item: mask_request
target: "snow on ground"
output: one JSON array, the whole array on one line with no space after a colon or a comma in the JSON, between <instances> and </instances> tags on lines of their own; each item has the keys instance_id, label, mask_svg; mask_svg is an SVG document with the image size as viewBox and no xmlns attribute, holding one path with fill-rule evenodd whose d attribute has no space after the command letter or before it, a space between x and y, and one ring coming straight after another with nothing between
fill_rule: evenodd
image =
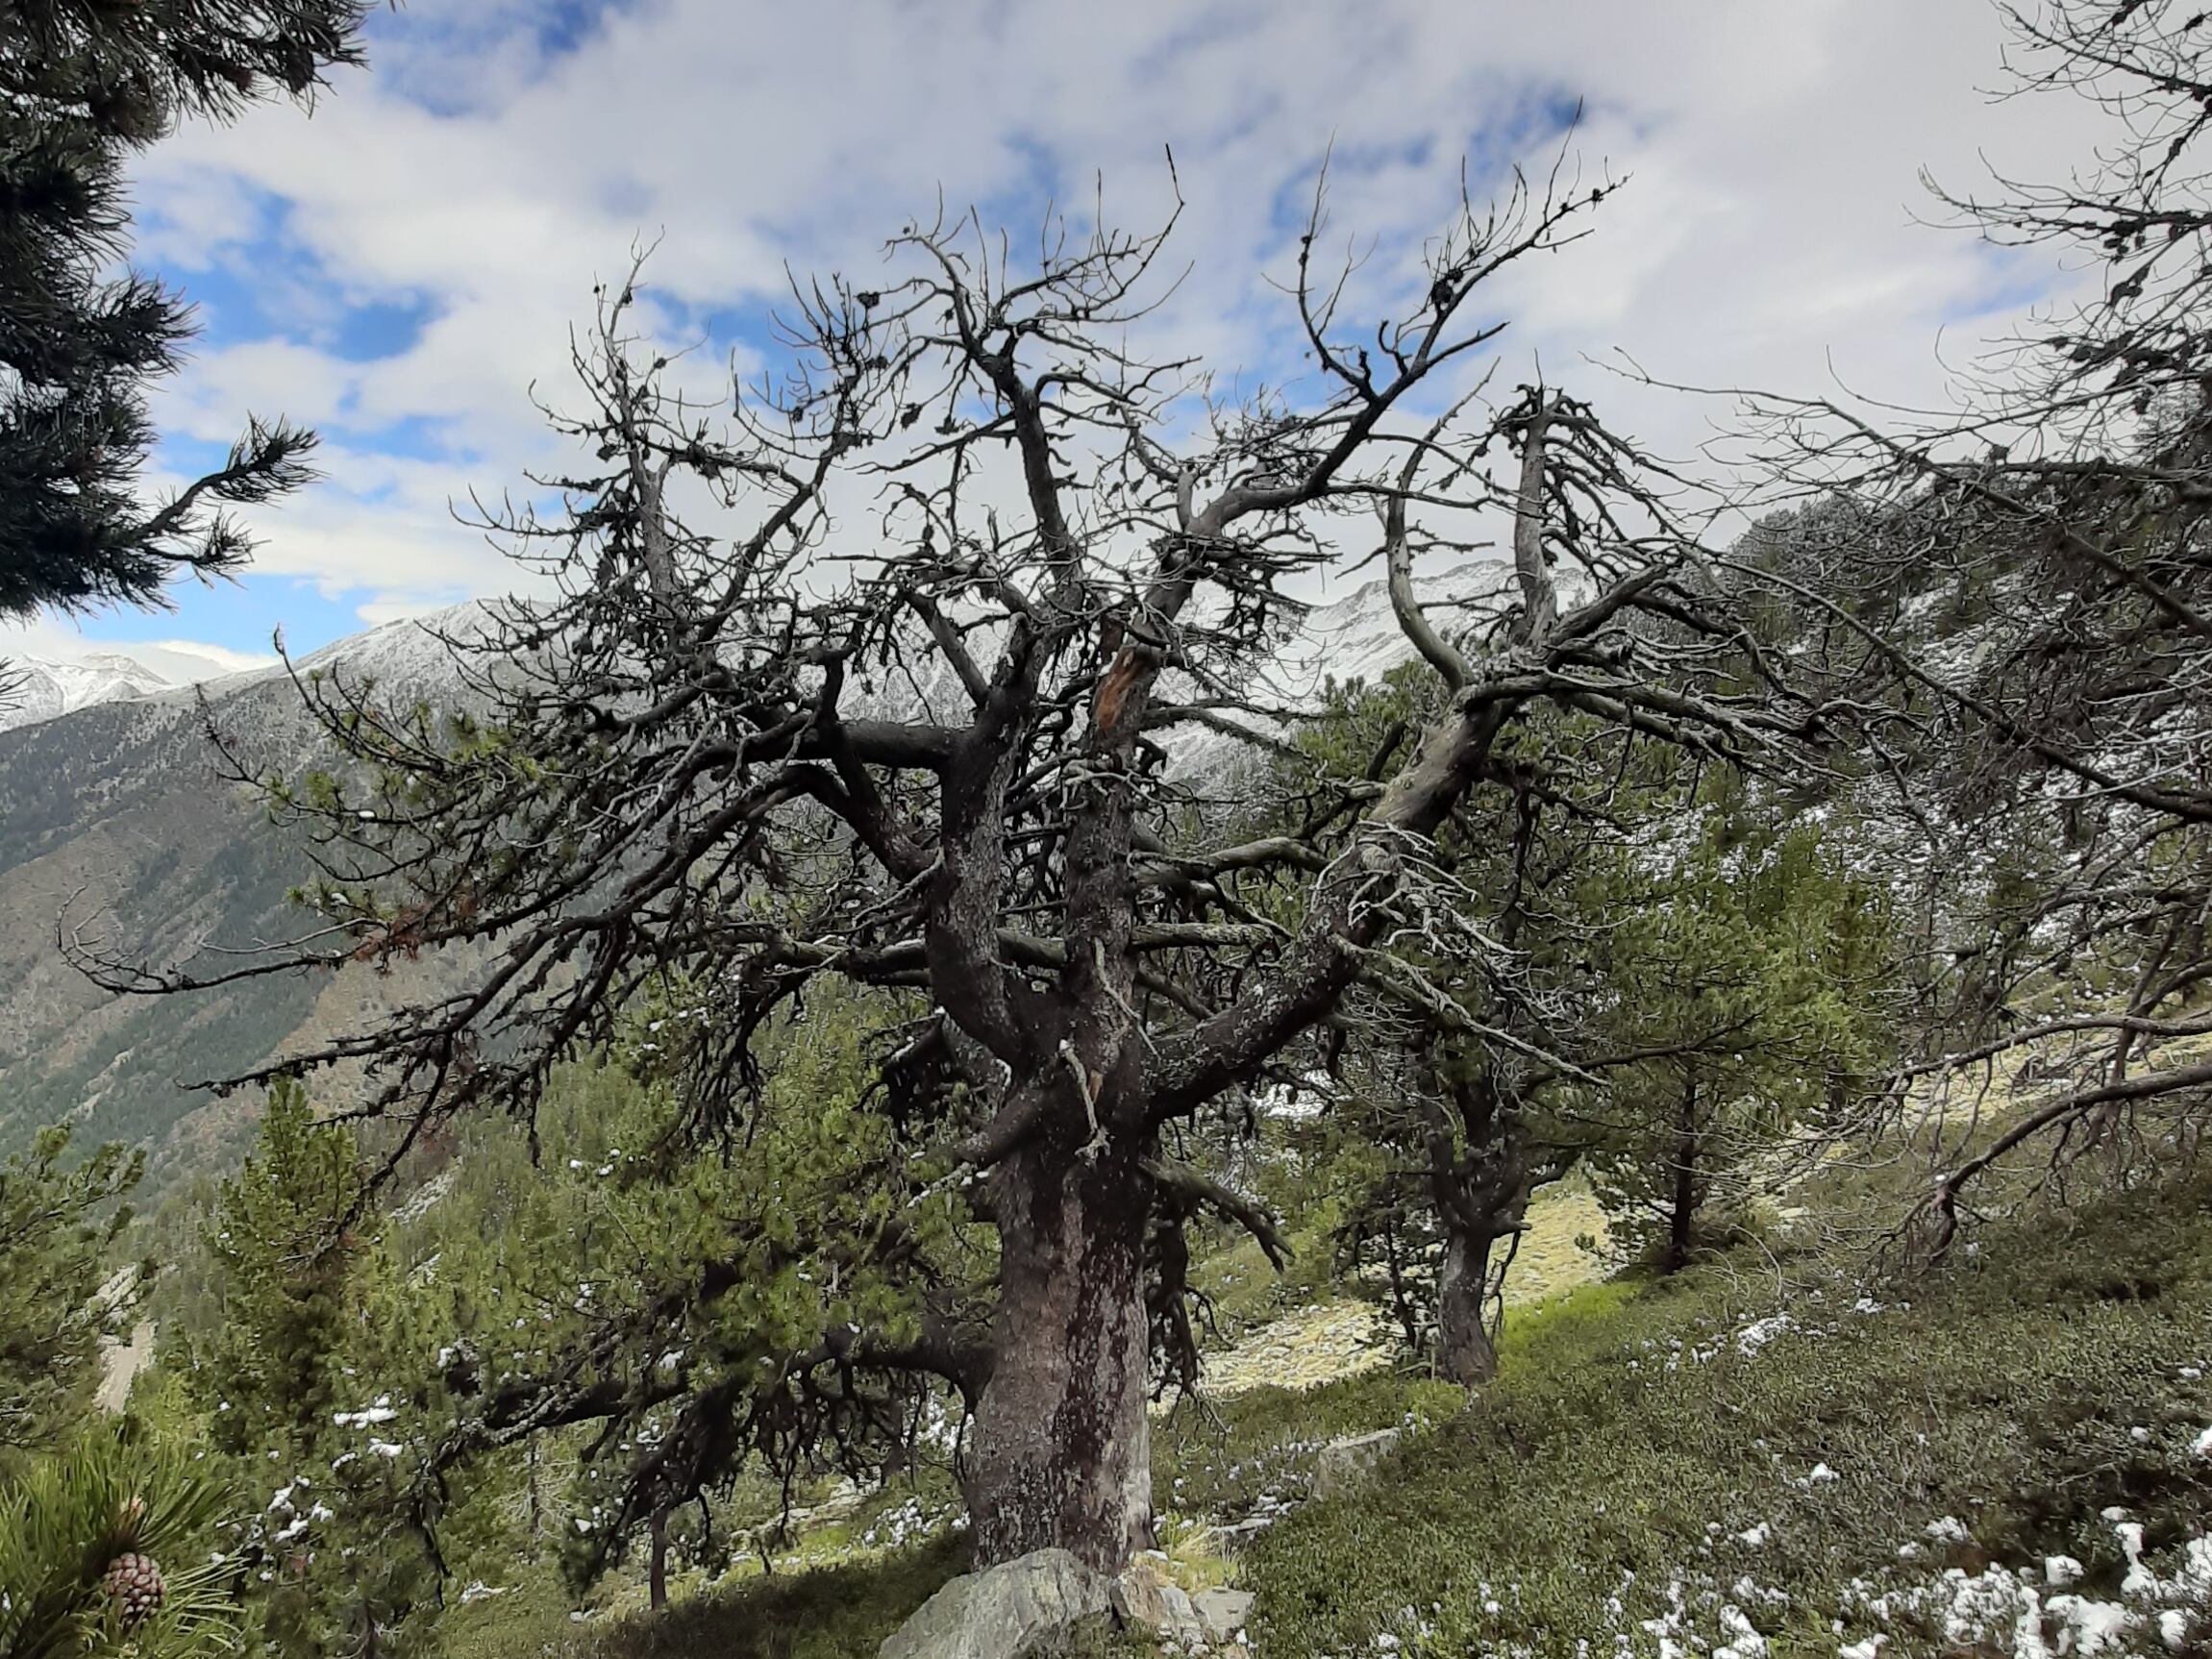
<instances>
[{"instance_id":1,"label":"snow on ground","mask_svg":"<svg viewBox=\"0 0 2212 1659\"><path fill-rule=\"evenodd\" d=\"M2145 1560L2143 1528L2123 1508L2103 1511L2128 1566L2115 1600L2073 1591L2082 1567L2068 1557L2049 1557L2038 1568L1993 1563L1973 1573L1956 1565L1904 1588L1860 1594L1856 1610L1877 1623L1924 1622L1941 1629L1948 1649L1997 1653L2011 1659L2053 1659L2151 1650L2150 1642L2174 1653L2201 1652L2212 1634L2212 1537L2185 1540L2171 1576L2163 1576ZM1839 1651L1839 1659L1872 1654L1882 1645L1901 1655L1906 1648L1876 1634ZM1929 1536L1951 1537L1940 1521L1929 1525Z\"/></svg>"}]
</instances>

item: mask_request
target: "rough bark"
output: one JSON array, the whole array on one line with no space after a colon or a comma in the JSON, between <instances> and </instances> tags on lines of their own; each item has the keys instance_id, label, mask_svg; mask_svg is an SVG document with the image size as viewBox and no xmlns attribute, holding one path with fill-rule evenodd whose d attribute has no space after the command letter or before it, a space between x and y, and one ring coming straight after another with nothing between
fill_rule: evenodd
<instances>
[{"instance_id":1,"label":"rough bark","mask_svg":"<svg viewBox=\"0 0 2212 1659\"><path fill-rule=\"evenodd\" d=\"M1455 1229L1449 1234L1438 1275L1437 1370L1444 1379L1469 1388L1486 1382L1497 1374L1497 1356L1483 1314L1491 1241Z\"/></svg>"},{"instance_id":2,"label":"rough bark","mask_svg":"<svg viewBox=\"0 0 2212 1659\"><path fill-rule=\"evenodd\" d=\"M543 1518L539 1469L540 1457L538 1441L534 1437L527 1442L527 1532L534 1556L543 1534Z\"/></svg>"},{"instance_id":3,"label":"rough bark","mask_svg":"<svg viewBox=\"0 0 2212 1659\"><path fill-rule=\"evenodd\" d=\"M1436 1273L1436 1361L1440 1375L1463 1386L1477 1386L1494 1376L1498 1360L1485 1314L1492 1251L1499 1240L1517 1238L1534 1187L1564 1173L1567 1159L1556 1154L1540 1163L1524 1112L1520 1086L1495 1062L1445 1071L1431 1053L1424 1061L1422 1097L1431 1109L1426 1141L1430 1199L1446 1243Z\"/></svg>"},{"instance_id":4,"label":"rough bark","mask_svg":"<svg viewBox=\"0 0 2212 1659\"><path fill-rule=\"evenodd\" d=\"M995 1365L976 1413L976 1450L966 1485L978 1563L990 1566L1044 1548L1065 1548L1093 1568L1114 1572L1153 1541L1147 1383L1148 1349L1143 1264L1144 1225L1148 1207L1135 1149L1110 1142L1087 1155L1070 1144L1027 1147L995 1173L992 1204L1001 1238L1000 1294L994 1331Z\"/></svg>"}]
</instances>

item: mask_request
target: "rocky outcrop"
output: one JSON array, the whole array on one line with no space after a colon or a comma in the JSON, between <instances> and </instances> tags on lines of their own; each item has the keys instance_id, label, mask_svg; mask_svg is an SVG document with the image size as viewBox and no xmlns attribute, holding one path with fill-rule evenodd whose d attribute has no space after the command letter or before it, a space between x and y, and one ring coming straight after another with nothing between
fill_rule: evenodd
<instances>
[{"instance_id":1,"label":"rocky outcrop","mask_svg":"<svg viewBox=\"0 0 2212 1659\"><path fill-rule=\"evenodd\" d=\"M1311 1494L1318 1498L1327 1498L1369 1480L1380 1461L1398 1447L1402 1431L1394 1427L1334 1441L1321 1450L1314 1467Z\"/></svg>"},{"instance_id":2,"label":"rocky outcrop","mask_svg":"<svg viewBox=\"0 0 2212 1659\"><path fill-rule=\"evenodd\" d=\"M1111 1611L1110 1582L1064 1549L1046 1549L947 1582L880 1647L880 1659L1015 1659L1026 1647L1086 1618Z\"/></svg>"},{"instance_id":3,"label":"rocky outcrop","mask_svg":"<svg viewBox=\"0 0 2212 1659\"><path fill-rule=\"evenodd\" d=\"M1083 1621L1108 1615L1122 1626L1145 1629L1169 1647L1194 1652L1238 1646L1254 1601L1250 1593L1218 1587L1190 1596L1167 1576L1165 1556L1148 1550L1118 1577L1109 1578L1087 1568L1069 1551L1048 1548L945 1583L879 1650L879 1659L1018 1659L1021 1655L1052 1652L1056 1639Z\"/></svg>"},{"instance_id":4,"label":"rocky outcrop","mask_svg":"<svg viewBox=\"0 0 2212 1659\"><path fill-rule=\"evenodd\" d=\"M1200 1592L1191 1598L1205 1640L1218 1647L1240 1641L1254 1604L1254 1594L1245 1591L1218 1587Z\"/></svg>"},{"instance_id":5,"label":"rocky outcrop","mask_svg":"<svg viewBox=\"0 0 2212 1659\"><path fill-rule=\"evenodd\" d=\"M1169 1645L1189 1647L1204 1644L1207 1632L1192 1597L1165 1574L1165 1558L1153 1551L1141 1556L1109 1586L1109 1603L1118 1624L1149 1630Z\"/></svg>"}]
</instances>

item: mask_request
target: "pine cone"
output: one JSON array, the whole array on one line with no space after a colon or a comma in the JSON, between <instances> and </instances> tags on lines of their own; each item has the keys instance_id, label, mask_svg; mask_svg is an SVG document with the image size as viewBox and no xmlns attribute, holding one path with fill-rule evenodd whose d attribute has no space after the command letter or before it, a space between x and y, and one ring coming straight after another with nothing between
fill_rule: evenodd
<instances>
[{"instance_id":1,"label":"pine cone","mask_svg":"<svg viewBox=\"0 0 2212 1659\"><path fill-rule=\"evenodd\" d=\"M137 1624L160 1611L165 1595L165 1584L158 1565L150 1556L133 1551L118 1555L109 1568L104 1580L107 1593L115 1603L125 1625Z\"/></svg>"}]
</instances>

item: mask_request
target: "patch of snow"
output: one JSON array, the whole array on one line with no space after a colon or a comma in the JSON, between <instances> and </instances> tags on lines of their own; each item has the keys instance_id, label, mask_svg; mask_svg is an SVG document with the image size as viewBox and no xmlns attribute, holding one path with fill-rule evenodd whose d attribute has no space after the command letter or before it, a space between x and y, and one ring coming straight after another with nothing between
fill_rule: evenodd
<instances>
[{"instance_id":1,"label":"patch of snow","mask_svg":"<svg viewBox=\"0 0 2212 1659\"><path fill-rule=\"evenodd\" d=\"M2099 1655L2139 1650L2138 1637L2154 1631L2160 1644L2171 1650L2188 1651L2212 1619L2212 1538L2190 1538L2173 1577L2162 1577L2144 1557L2144 1529L2120 1507L2103 1512L2128 1566L2117 1602L2067 1591L2085 1574L2082 1563L2067 1555L2045 1557L2039 1578L1998 1563L1974 1573L1951 1567L1934 1579L1872 1597L1854 1582L1865 1612L1882 1622L1906 1614L1937 1624L1949 1648L1997 1652L2010 1659L2091 1659ZM1927 1530L1951 1542L1963 1541L1964 1527L1947 1516ZM1876 1637L1839 1649L1839 1659L1873 1654Z\"/></svg>"},{"instance_id":2,"label":"patch of snow","mask_svg":"<svg viewBox=\"0 0 2212 1659\"><path fill-rule=\"evenodd\" d=\"M374 1426L393 1420L399 1414L390 1404L390 1396L379 1396L371 1406L355 1411L335 1413L333 1421L338 1427L360 1428Z\"/></svg>"},{"instance_id":3,"label":"patch of snow","mask_svg":"<svg viewBox=\"0 0 2212 1659\"><path fill-rule=\"evenodd\" d=\"M1735 1343L1739 1352L1747 1356L1754 1354L1775 1338L1792 1327L1793 1322L1788 1314L1777 1313L1746 1326L1736 1334Z\"/></svg>"}]
</instances>

